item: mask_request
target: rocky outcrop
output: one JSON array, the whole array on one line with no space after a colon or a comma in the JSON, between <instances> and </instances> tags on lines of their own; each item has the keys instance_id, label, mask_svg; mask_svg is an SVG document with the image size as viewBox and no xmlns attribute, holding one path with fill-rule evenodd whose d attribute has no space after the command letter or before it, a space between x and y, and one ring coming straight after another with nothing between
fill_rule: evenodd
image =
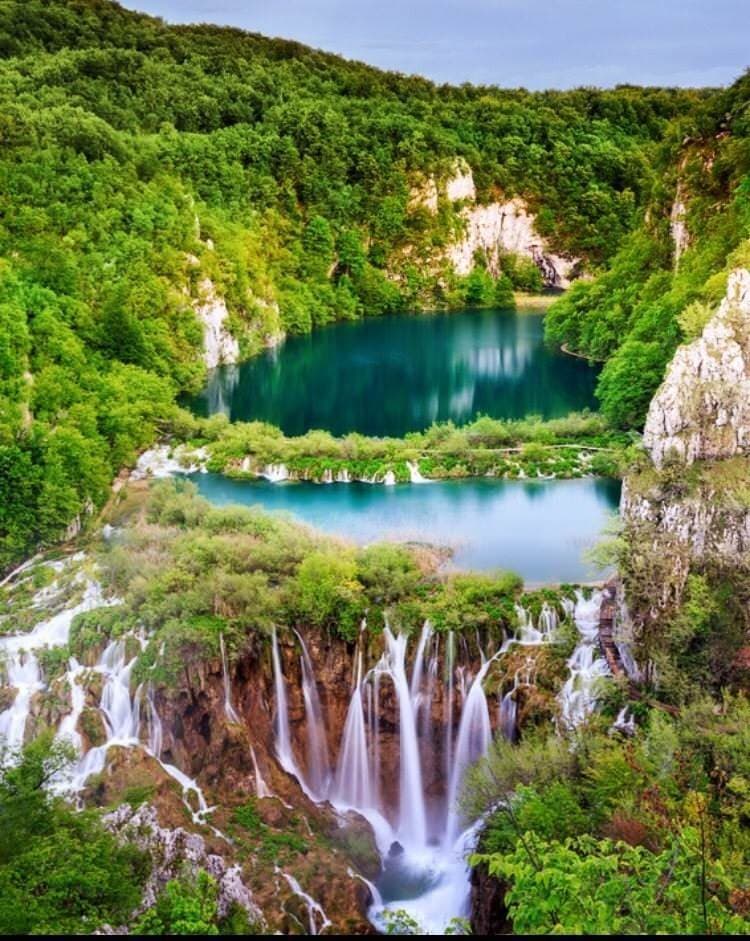
<instances>
[{"instance_id":1,"label":"rocky outcrop","mask_svg":"<svg viewBox=\"0 0 750 941\"><path fill-rule=\"evenodd\" d=\"M510 253L529 258L539 267L545 286L567 288L580 265L580 259L564 257L551 251L536 229L534 214L530 212L525 201L519 197L480 205L476 203L477 195L472 170L468 163L461 158L454 161L449 177L440 183L433 176L429 176L411 190L409 207L411 211L422 208L432 215L437 214L440 200L444 199L453 204L465 203L459 214L462 226L462 236L449 246L445 256L457 275L464 276L473 271L477 251L484 256L489 271L496 278L500 273L500 258L503 253Z\"/></svg>"},{"instance_id":2,"label":"rocky outcrop","mask_svg":"<svg viewBox=\"0 0 750 941\"><path fill-rule=\"evenodd\" d=\"M690 245L690 236L686 219L687 215L686 194L684 184L680 181L677 186L675 197L670 214L670 233L673 243L673 256L675 268L677 267L681 257Z\"/></svg>"},{"instance_id":3,"label":"rocky outcrop","mask_svg":"<svg viewBox=\"0 0 750 941\"><path fill-rule=\"evenodd\" d=\"M750 448L750 271L742 268L731 273L725 299L698 339L678 349L668 369L666 379L651 402L643 438L654 466L631 472L624 481L620 508L629 544L628 563L632 571L624 571L628 604L632 603L636 622L655 621L680 604L687 578L693 569L736 570L747 565L750 558L750 462L746 459Z\"/></svg>"},{"instance_id":4,"label":"rocky outcrop","mask_svg":"<svg viewBox=\"0 0 750 941\"><path fill-rule=\"evenodd\" d=\"M126 802L104 818L104 825L122 840L135 845L149 855L152 861L152 868L144 888L140 911L144 911L154 905L159 895L169 881L184 876L186 869L193 874L203 869L216 880L218 891L218 915L223 919L235 905L244 910L250 923L260 929L265 927L261 911L255 903L251 892L244 883L239 865L228 865L222 856L209 852L202 836L179 827L174 828L162 827L155 808L145 803L135 810Z\"/></svg>"},{"instance_id":5,"label":"rocky outcrop","mask_svg":"<svg viewBox=\"0 0 750 941\"><path fill-rule=\"evenodd\" d=\"M726 296L715 315L706 326L701 337L678 350L669 367L665 380L652 401L644 430L644 442L656 467L662 467L668 459L691 464L697 460L718 460L750 452L750 271L741 267L730 274Z\"/></svg>"},{"instance_id":6,"label":"rocky outcrop","mask_svg":"<svg viewBox=\"0 0 750 941\"><path fill-rule=\"evenodd\" d=\"M505 901L505 885L498 879L490 874L487 865L483 863L472 868L471 873L471 904L470 925L472 935L487 937L512 934L513 931Z\"/></svg>"},{"instance_id":7,"label":"rocky outcrop","mask_svg":"<svg viewBox=\"0 0 750 941\"><path fill-rule=\"evenodd\" d=\"M578 259L569 259L551 252L535 227L535 218L521 198L516 198L503 202L494 202L487 205L468 206L463 209L461 214L465 224L463 239L449 248L448 257L457 275L467 275L473 268L477 251L481 252L486 259L488 270L496 277L500 272L500 260L502 253L510 253L531 258L539 269L546 286L562 288L568 287L578 263Z\"/></svg>"},{"instance_id":8,"label":"rocky outcrop","mask_svg":"<svg viewBox=\"0 0 750 941\"><path fill-rule=\"evenodd\" d=\"M239 359L240 355L239 343L229 330L227 324L229 314L225 300L217 294L214 283L208 277L199 282L199 297L195 305L196 312L203 326L204 336L204 350L203 357L206 367L211 369L221 365L235 364Z\"/></svg>"}]
</instances>

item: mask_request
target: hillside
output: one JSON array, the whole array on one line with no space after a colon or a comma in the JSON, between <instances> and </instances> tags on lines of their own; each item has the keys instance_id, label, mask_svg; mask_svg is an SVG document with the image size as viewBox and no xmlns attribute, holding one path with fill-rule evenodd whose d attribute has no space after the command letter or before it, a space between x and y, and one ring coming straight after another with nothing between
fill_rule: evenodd
<instances>
[{"instance_id":1,"label":"hillside","mask_svg":"<svg viewBox=\"0 0 750 941\"><path fill-rule=\"evenodd\" d=\"M215 27L171 27L103 0L6 2L0 6L1 186L0 209L0 507L0 565L4 566L39 542L53 541L105 499L112 477L169 422L177 393L198 388L204 375L203 342L213 350L204 362L249 355L288 332L308 331L331 320L450 304L507 302L511 280L521 288L541 285L537 265L565 263L579 272L606 264L637 224L654 186L653 158L676 117L713 100L714 93L624 87L606 93L591 89L537 94L488 88L437 87L421 79L388 74L290 43ZM511 212L521 259L507 256L496 288L501 259L481 240Z\"/></svg>"}]
</instances>

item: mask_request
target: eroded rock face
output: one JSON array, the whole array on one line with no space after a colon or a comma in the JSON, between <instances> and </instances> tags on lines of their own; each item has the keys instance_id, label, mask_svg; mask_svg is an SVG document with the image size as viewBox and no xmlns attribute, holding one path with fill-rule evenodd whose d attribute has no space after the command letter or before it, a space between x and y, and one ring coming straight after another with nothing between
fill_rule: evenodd
<instances>
[{"instance_id":1,"label":"eroded rock face","mask_svg":"<svg viewBox=\"0 0 750 941\"><path fill-rule=\"evenodd\" d=\"M195 310L203 326L204 334L204 351L203 358L207 368L211 369L224 364L234 364L239 360L240 352L238 341L230 332L227 325L229 315L225 300L217 295L213 282L208 278L204 278L199 285L199 299L196 303Z\"/></svg>"},{"instance_id":2,"label":"eroded rock face","mask_svg":"<svg viewBox=\"0 0 750 941\"><path fill-rule=\"evenodd\" d=\"M504 251L531 258L540 270L546 286L563 288L568 287L578 260L565 258L549 251L545 242L535 229L535 218L521 198L515 198L504 202L494 202L487 205L467 206L461 211L465 222L465 232L462 240L449 248L448 257L458 275L468 275L474 267L476 251L482 252L486 258L488 270L496 277L500 272L500 256Z\"/></svg>"},{"instance_id":3,"label":"eroded rock face","mask_svg":"<svg viewBox=\"0 0 750 941\"><path fill-rule=\"evenodd\" d=\"M657 467L662 467L668 458L691 464L697 460L713 460L733 457L750 452L750 271L741 267L729 276L727 293L716 314L705 327L701 337L677 351L668 370L666 378L652 401L644 430L644 443Z\"/></svg>"},{"instance_id":4,"label":"eroded rock face","mask_svg":"<svg viewBox=\"0 0 750 941\"><path fill-rule=\"evenodd\" d=\"M143 891L141 911L151 908L168 882L183 875L186 867L194 873L202 869L215 878L218 888L218 911L220 919L226 916L235 904L245 910L251 923L263 927L263 915L253 900L253 896L243 881L239 865L228 865L222 856L209 852L201 835L187 831L181 827L171 828L161 826L156 809L146 803L135 810L126 802L102 819L105 826L124 840L147 852L152 859L153 867Z\"/></svg>"}]
</instances>

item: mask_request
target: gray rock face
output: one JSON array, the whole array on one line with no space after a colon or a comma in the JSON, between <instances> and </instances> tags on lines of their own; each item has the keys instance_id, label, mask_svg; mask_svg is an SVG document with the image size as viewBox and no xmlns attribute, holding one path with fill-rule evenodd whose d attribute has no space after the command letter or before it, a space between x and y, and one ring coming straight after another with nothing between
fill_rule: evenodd
<instances>
[{"instance_id":1,"label":"gray rock face","mask_svg":"<svg viewBox=\"0 0 750 941\"><path fill-rule=\"evenodd\" d=\"M662 467L667 457L691 464L697 460L715 460L750 453L750 271L741 267L730 274L726 296L700 338L678 349L668 370L665 380L652 401L644 430L644 443L657 467Z\"/></svg>"},{"instance_id":2,"label":"gray rock face","mask_svg":"<svg viewBox=\"0 0 750 941\"><path fill-rule=\"evenodd\" d=\"M147 803L134 810L127 804L123 804L104 818L105 826L120 837L148 852L152 859L153 868L145 887L140 911L144 911L154 905L159 894L169 881L180 876L186 868L193 871L203 869L215 878L218 885L218 909L220 917L225 917L234 903L246 911L251 923L263 924L263 915L253 900L251 892L243 883L239 865L229 866L221 856L208 852L203 838L182 828L169 829L160 826L156 810Z\"/></svg>"}]
</instances>

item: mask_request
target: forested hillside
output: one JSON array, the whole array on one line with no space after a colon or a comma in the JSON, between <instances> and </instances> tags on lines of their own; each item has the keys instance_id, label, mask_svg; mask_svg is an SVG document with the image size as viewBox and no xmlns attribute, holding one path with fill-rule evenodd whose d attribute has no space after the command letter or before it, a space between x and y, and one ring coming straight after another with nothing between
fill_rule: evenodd
<instances>
[{"instance_id":1,"label":"forested hillside","mask_svg":"<svg viewBox=\"0 0 750 941\"><path fill-rule=\"evenodd\" d=\"M577 256L592 271L618 258L612 278L641 285L662 248L633 233L658 183L657 151L676 132L671 122L690 112L705 123L728 106L711 93L625 87L606 92L589 89L541 94L465 86L454 88L383 72L286 42L214 27L172 27L104 0L3 1L0 13L0 566L4 567L39 542L57 539L71 522L105 499L113 475L168 424L177 393L198 388L204 372L195 298L206 276L225 300L244 356L283 332L306 331L332 320L475 298L478 285L419 264L425 247L438 252L462 226L455 206L443 200L434 214L413 206L413 188L430 176L441 179L463 158L473 170L479 202L522 195L536 214L537 226L555 250ZM610 355L616 341L579 339L584 313L574 321L560 313L553 332L591 355ZM675 338L674 303L656 355L646 340L636 350L654 376ZM632 277L624 262L646 240L646 257ZM595 308L597 294L583 290L565 304ZM638 410L611 409L616 420L636 421ZM660 294L669 277L662 272L649 290ZM621 322L607 336L623 337Z\"/></svg>"},{"instance_id":2,"label":"forested hillside","mask_svg":"<svg viewBox=\"0 0 750 941\"><path fill-rule=\"evenodd\" d=\"M607 361L600 380L599 393L605 415L616 425L641 427L651 398L663 377L665 367L679 343L697 336L725 291L727 271L750 260L746 241L750 235L750 72L729 87L673 121L653 162L653 191L642 223L622 241L603 274L592 283L579 283L551 309L547 322L547 336L595 359Z\"/></svg>"}]
</instances>

